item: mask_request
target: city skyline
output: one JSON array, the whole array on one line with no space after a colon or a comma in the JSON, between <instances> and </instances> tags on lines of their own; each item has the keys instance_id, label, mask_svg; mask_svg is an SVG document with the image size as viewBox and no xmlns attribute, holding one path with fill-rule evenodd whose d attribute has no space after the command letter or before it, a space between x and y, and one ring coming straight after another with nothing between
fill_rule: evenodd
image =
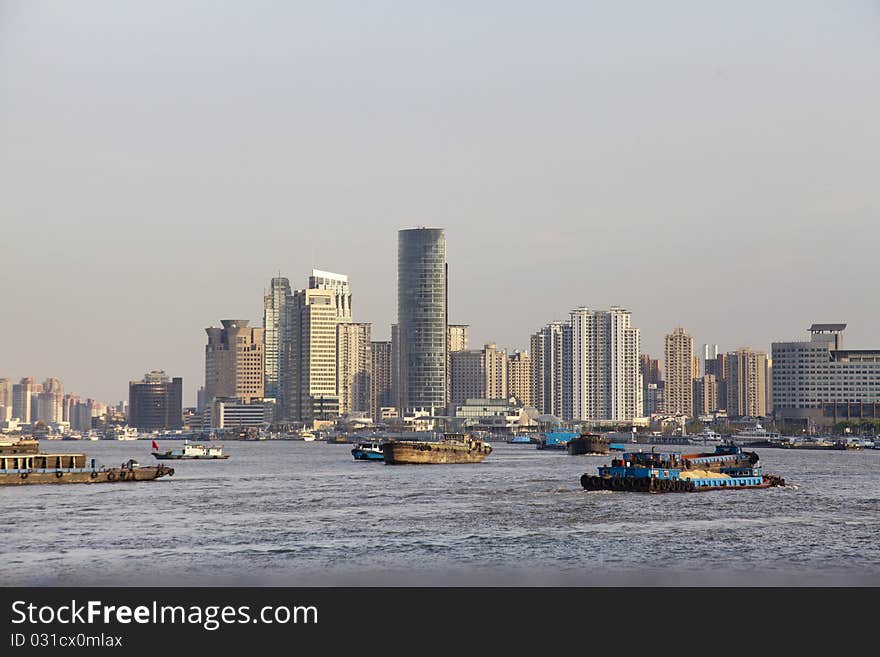
<instances>
[{"instance_id":1,"label":"city skyline","mask_svg":"<svg viewBox=\"0 0 880 657\"><path fill-rule=\"evenodd\" d=\"M417 225L443 226L448 242L449 322L470 324L472 345L493 342L505 350L527 349L531 334L580 306L630 308L645 353L660 356L665 333L682 324L698 343L769 351L770 342L796 340L813 321L847 322L851 346L871 348L880 310L864 301L873 292L880 142L880 49L876 3L700 3L535 7L491 3L465 20L446 6L349 7L345 22L329 7L272 7L189 3L174 10L89 1L44 11L38 2L0 4L0 83L14 102L0 105L0 226L4 296L0 370L7 377L59 377L71 388L106 401L126 399L125 382L157 368L183 376L185 403L191 407L201 377L202 329L225 316L260 322L263 290L279 270L299 289L313 268L346 273L356 289L358 321L373 324L373 340L387 340L396 315L396 230Z\"/></svg>"}]
</instances>

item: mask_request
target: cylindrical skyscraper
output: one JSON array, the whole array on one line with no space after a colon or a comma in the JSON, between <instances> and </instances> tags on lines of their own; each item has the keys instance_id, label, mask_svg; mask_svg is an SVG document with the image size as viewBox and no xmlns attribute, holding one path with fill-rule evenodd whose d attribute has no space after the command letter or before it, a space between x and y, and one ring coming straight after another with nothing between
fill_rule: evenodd
<instances>
[{"instance_id":1,"label":"cylindrical skyscraper","mask_svg":"<svg viewBox=\"0 0 880 657\"><path fill-rule=\"evenodd\" d=\"M447 292L446 269L446 243L443 229L417 228L399 230L398 265L399 396L398 403L403 413L421 410L437 413L446 407Z\"/></svg>"}]
</instances>

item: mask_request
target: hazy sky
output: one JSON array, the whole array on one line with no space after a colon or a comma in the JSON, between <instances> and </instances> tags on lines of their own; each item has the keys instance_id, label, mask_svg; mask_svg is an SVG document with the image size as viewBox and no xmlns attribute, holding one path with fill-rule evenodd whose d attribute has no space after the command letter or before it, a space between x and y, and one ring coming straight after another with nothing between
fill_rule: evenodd
<instances>
[{"instance_id":1,"label":"hazy sky","mask_svg":"<svg viewBox=\"0 0 880 657\"><path fill-rule=\"evenodd\" d=\"M812 321L848 321L847 345L880 348L880 305L877 300L880 199L880 3L873 1L609 2L246 2L0 1L0 376L59 376L68 391L112 401L127 398L127 382L154 368L184 377L186 404L203 380L205 328L224 318L247 318L260 325L263 289L277 270L302 288L312 267L351 275L355 320L373 322L375 339L386 339L396 316L396 230L419 225L444 227L448 234L450 322L470 324L472 346L491 339L506 348L528 348L529 333L577 306L630 308L645 351L661 356L663 335L680 323L701 343L769 349L771 340L799 339Z\"/></svg>"}]
</instances>

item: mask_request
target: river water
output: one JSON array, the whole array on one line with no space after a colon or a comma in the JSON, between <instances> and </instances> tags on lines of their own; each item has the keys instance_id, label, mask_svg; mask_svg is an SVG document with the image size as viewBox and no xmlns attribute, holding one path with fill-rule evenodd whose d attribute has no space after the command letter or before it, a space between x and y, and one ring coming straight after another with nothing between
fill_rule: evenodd
<instances>
[{"instance_id":1,"label":"river water","mask_svg":"<svg viewBox=\"0 0 880 657\"><path fill-rule=\"evenodd\" d=\"M398 466L353 461L349 445L314 442L226 442L227 461L169 461L176 475L151 482L86 485L0 486L0 585L200 585L204 586L469 585L560 586L611 585L880 585L880 452L758 450L765 471L785 477L786 488L661 495L583 491L578 479L610 458L540 451L529 445L493 444L494 452L480 465ZM105 465L117 465L132 457L152 466L150 442L52 442L42 442L43 451L83 451ZM162 441L162 451L181 446L180 442Z\"/></svg>"}]
</instances>

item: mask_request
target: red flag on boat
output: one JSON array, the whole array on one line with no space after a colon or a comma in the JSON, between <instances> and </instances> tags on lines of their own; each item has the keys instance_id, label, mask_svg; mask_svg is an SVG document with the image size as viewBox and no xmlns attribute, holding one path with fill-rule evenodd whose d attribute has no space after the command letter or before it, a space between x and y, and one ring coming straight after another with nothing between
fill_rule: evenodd
<instances>
[{"instance_id":1,"label":"red flag on boat","mask_svg":"<svg viewBox=\"0 0 880 657\"><path fill-rule=\"evenodd\" d=\"M160 448L154 439L152 442L152 448L157 450Z\"/></svg>"}]
</instances>

